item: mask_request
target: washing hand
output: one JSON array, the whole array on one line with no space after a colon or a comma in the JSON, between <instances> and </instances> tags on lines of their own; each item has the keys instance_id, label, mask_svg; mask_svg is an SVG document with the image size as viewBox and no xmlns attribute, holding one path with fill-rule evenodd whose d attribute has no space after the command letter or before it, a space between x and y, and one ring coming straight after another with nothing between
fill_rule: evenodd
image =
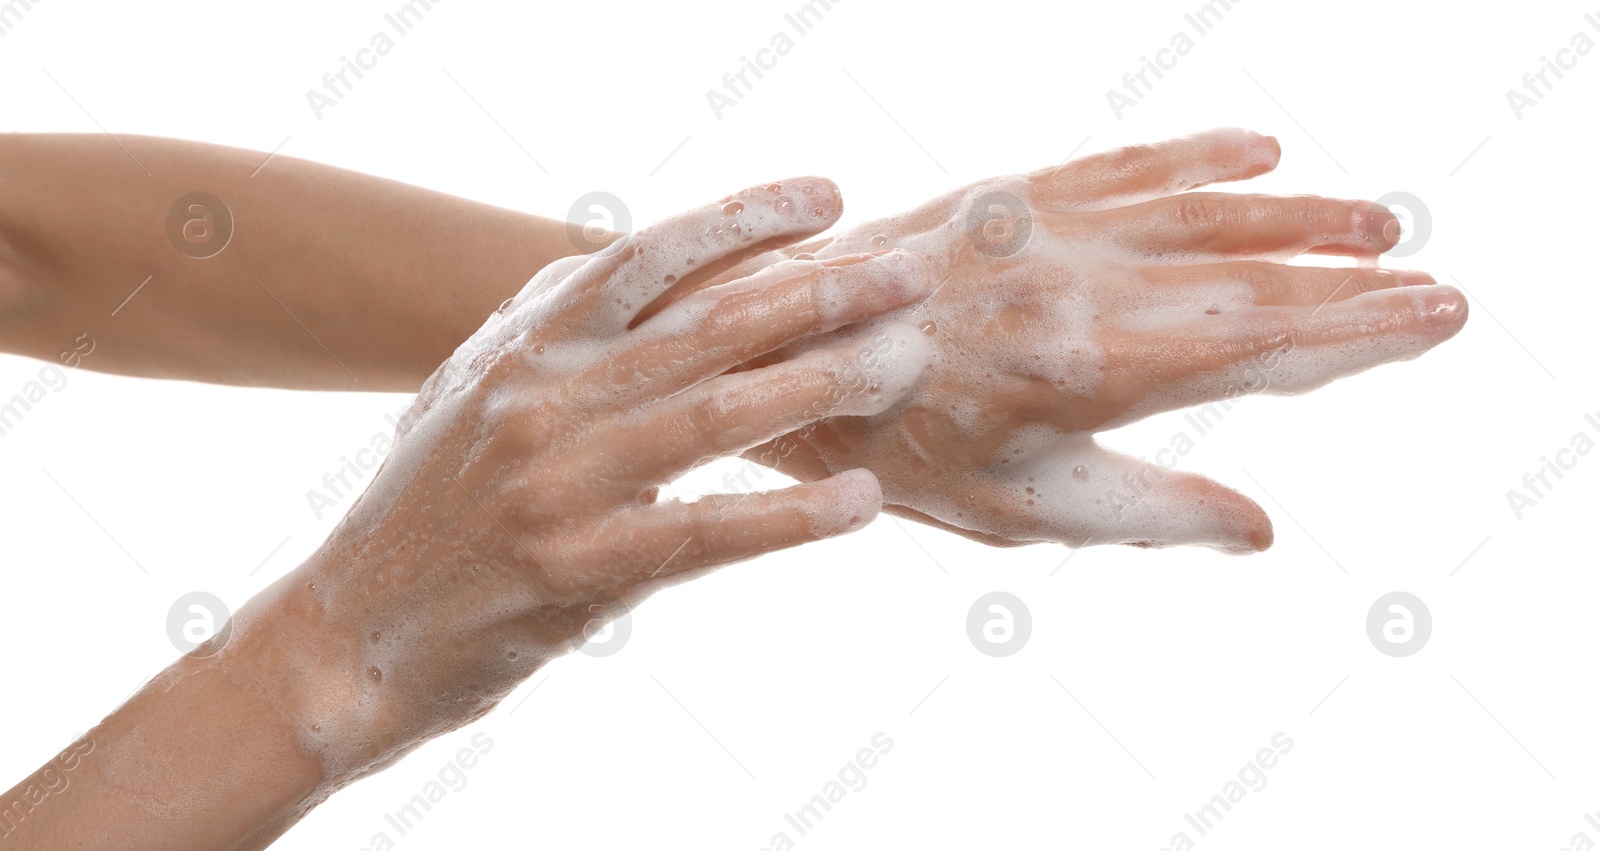
<instances>
[{"instance_id":1,"label":"washing hand","mask_svg":"<svg viewBox=\"0 0 1600 851\"><path fill-rule=\"evenodd\" d=\"M1467 315L1462 294L1422 273L1378 270L1375 258L1396 244L1401 233L1395 215L1371 202L1186 191L1209 183L1252 178L1277 166L1278 142L1247 131L1220 130L1157 145L1088 156L1055 169L979 182L899 216L871 222L843 234L753 258L720 277L742 273L785 256L826 258L894 247L919 253L932 268L937 290L930 299L876 321L920 327L932 345L933 359L918 388L906 402L877 416L823 422L747 453L749 457L806 480L853 467L871 467L882 484L886 508L995 545L1047 541L1072 544L1203 545L1236 552L1260 551L1272 543L1272 525L1259 505L1217 482L1103 448L1093 435L1159 412L1252 393L1297 394L1375 365L1415 357L1459 332ZM1358 257L1358 267L1329 268L1283 265L1305 253ZM871 324L798 344L777 355L875 333Z\"/></svg>"}]
</instances>

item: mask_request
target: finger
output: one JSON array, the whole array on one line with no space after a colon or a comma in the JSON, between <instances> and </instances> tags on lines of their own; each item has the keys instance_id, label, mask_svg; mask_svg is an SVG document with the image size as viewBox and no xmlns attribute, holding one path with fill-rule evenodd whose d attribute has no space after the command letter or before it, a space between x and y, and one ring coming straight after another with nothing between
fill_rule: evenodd
<instances>
[{"instance_id":1,"label":"finger","mask_svg":"<svg viewBox=\"0 0 1600 851\"><path fill-rule=\"evenodd\" d=\"M1237 492L1205 478L1108 451L1083 434L1069 435L1047 428L1028 437L1003 474L975 479L963 488L961 501L934 507L935 519L985 535L996 536L1015 543L1052 542L1078 547L1102 544L1122 544L1151 547L1198 545L1236 553L1260 551L1270 546L1273 536L1271 523L1259 506Z\"/></svg>"},{"instance_id":2,"label":"finger","mask_svg":"<svg viewBox=\"0 0 1600 851\"><path fill-rule=\"evenodd\" d=\"M517 312L525 305L537 299L539 295L564 280L569 275L591 260L590 255L570 255L551 262L541 269L511 297L504 301L491 317L504 320Z\"/></svg>"},{"instance_id":3,"label":"finger","mask_svg":"<svg viewBox=\"0 0 1600 851\"><path fill-rule=\"evenodd\" d=\"M1073 468L1082 467L1082 473L1063 476L1059 464L1050 468L1053 476L1045 488L1060 487L1079 490L1078 496L1095 496L1092 507L1080 516L1068 510L1075 502L1071 499L1047 503L1052 527L1085 536L1085 543L1111 543L1150 547L1197 545L1237 554L1263 551L1271 546L1274 536L1271 521L1260 506L1242 494L1206 477L1165 467L1096 446Z\"/></svg>"},{"instance_id":4,"label":"finger","mask_svg":"<svg viewBox=\"0 0 1600 851\"><path fill-rule=\"evenodd\" d=\"M1214 294L1219 304L1270 306L1318 305L1348 299L1363 293L1409 286L1430 286L1437 282L1425 272L1352 267L1348 268L1303 267L1256 261L1237 261L1224 263L1183 265L1156 265L1144 267L1141 272L1146 281L1171 290L1174 300L1198 305L1206 301L1206 294Z\"/></svg>"},{"instance_id":5,"label":"finger","mask_svg":"<svg viewBox=\"0 0 1600 851\"><path fill-rule=\"evenodd\" d=\"M1467 304L1461 293L1450 286L1434 285L1376 291L1315 307L1266 307L1202 317L1177 326L1125 336L1115 344L1114 380L1143 400L1106 427L1123 424L1157 412L1260 393L1277 395L1301 393L1384 363L1413 359L1456 334L1467 320Z\"/></svg>"},{"instance_id":6,"label":"finger","mask_svg":"<svg viewBox=\"0 0 1600 851\"><path fill-rule=\"evenodd\" d=\"M1140 255L1175 260L1224 259L1252 256L1284 259L1304 253L1373 257L1395 247L1401 234L1398 220L1390 210L1374 203L1307 196L1280 196L1200 192L1183 194L1091 215L1090 229L1106 233L1119 247Z\"/></svg>"},{"instance_id":7,"label":"finger","mask_svg":"<svg viewBox=\"0 0 1600 851\"><path fill-rule=\"evenodd\" d=\"M609 434L605 445L590 445L582 465L600 480L625 483L631 488L673 479L709 460L734 454L830 416L864 416L879 413L900 402L915 387L930 356L929 339L911 326L893 323L852 336L847 342L806 352L770 366L719 376L636 413Z\"/></svg>"},{"instance_id":8,"label":"finger","mask_svg":"<svg viewBox=\"0 0 1600 851\"><path fill-rule=\"evenodd\" d=\"M1218 182L1245 180L1273 170L1282 154L1277 139L1247 130L1224 128L1154 144L1127 147L1083 157L1055 168L1038 171L1028 175L1038 201L1044 206L1065 209L1103 209L1137 203Z\"/></svg>"},{"instance_id":9,"label":"finger","mask_svg":"<svg viewBox=\"0 0 1600 851\"><path fill-rule=\"evenodd\" d=\"M915 303L929 294L934 286L926 263L914 253L898 250L878 255L854 255L824 262L787 262L764 269L751 276L694 294L647 321L633 333L622 352L597 364L578 380L583 383L604 387L621 398L636 398L658 386L657 395L666 396L804 336L820 334Z\"/></svg>"},{"instance_id":10,"label":"finger","mask_svg":"<svg viewBox=\"0 0 1600 851\"><path fill-rule=\"evenodd\" d=\"M765 492L709 495L691 503L675 502L634 513L602 530L598 540L608 541L605 561L648 592L709 573L716 568L772 552L839 535L864 527L880 513L882 497L876 477L865 469L848 471L819 481Z\"/></svg>"},{"instance_id":11,"label":"finger","mask_svg":"<svg viewBox=\"0 0 1600 851\"><path fill-rule=\"evenodd\" d=\"M1021 546L1034 542L1010 540L991 533L969 529L942 521L931 515L906 506L885 504L883 508L884 513L910 520L959 536L978 543L1001 548Z\"/></svg>"},{"instance_id":12,"label":"finger","mask_svg":"<svg viewBox=\"0 0 1600 851\"><path fill-rule=\"evenodd\" d=\"M835 222L843 207L836 185L824 178L804 178L747 189L714 203L672 217L617 240L571 276L566 284L574 328L607 338L626 329L640 312L682 278L725 260L736 260L742 252L763 250L775 241L788 242L815 235Z\"/></svg>"}]
</instances>

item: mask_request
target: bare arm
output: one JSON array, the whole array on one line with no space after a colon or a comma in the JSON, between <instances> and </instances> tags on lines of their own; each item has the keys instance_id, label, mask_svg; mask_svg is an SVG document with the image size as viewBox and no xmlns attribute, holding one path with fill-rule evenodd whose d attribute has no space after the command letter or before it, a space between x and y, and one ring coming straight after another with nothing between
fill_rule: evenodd
<instances>
[{"instance_id":1,"label":"bare arm","mask_svg":"<svg viewBox=\"0 0 1600 851\"><path fill-rule=\"evenodd\" d=\"M677 274L735 258L763 241L808 238L837 220L841 202L831 182L803 178L807 200L785 211L748 212L740 230L721 228L724 201L713 202L636 233L617 251L550 266L503 311L496 312L425 382L374 482L311 559L247 602L217 636L171 666L51 763L0 797L0 850L261 849L339 789L388 766L426 741L481 718L530 675L660 589L761 554L853 531L872 520L882 506L877 480L865 469L764 494L683 501L658 497L659 488L713 458L727 456L823 417L872 415L898 403L914 386L930 354L923 336L907 325L885 329L870 343L844 341L773 366L729 371L774 348L882 316L924 297L934 288L926 263L907 251L892 251L767 267L752 276L698 292L646 320L639 313ZM734 196L752 206L766 190L759 186Z\"/></svg>"},{"instance_id":2,"label":"bare arm","mask_svg":"<svg viewBox=\"0 0 1600 851\"><path fill-rule=\"evenodd\" d=\"M565 224L312 162L263 153L171 139L55 134L0 136L0 350L52 360L87 332L97 345L84 367L121 374L297 388L413 391L492 311L551 261L580 252ZM226 204L226 214L209 202L182 210L176 238L169 231L169 211L192 192L206 192ZM222 219L231 212L231 235Z\"/></svg>"},{"instance_id":3,"label":"bare arm","mask_svg":"<svg viewBox=\"0 0 1600 851\"><path fill-rule=\"evenodd\" d=\"M746 455L805 481L868 464L884 483L888 510L994 545L1036 542L1206 545L1236 553L1265 549L1273 538L1266 512L1230 487L1178 470L1171 452L1154 462L1104 449L1094 434L1163 411L1256 393L1299 393L1383 363L1417 357L1460 331L1467 313L1464 296L1422 272L1378 270L1377 258L1399 240L1399 220L1371 201L1188 191L1208 184L1251 179L1278 165L1277 141L1247 131L1223 130L1085 157L1040 172L984 180L901 214L799 246L751 246L676 282L643 316L700 288L793 257L829 257L896 246L919 254L938 271L936 296L891 319L924 329L937 354L917 397L879 417L819 424ZM156 139L126 141L155 177L147 177L109 137L13 137L0 152L0 233L14 233L10 254L0 247L0 347L52 359L90 332L97 347L82 363L111 372L305 388L414 389L493 308L545 264L578 250L565 225L311 163L276 160L252 178L264 155ZM165 214L176 198L209 181L237 212L236 244L205 261L187 257L166 233ZM774 183L744 206L728 205L724 226L736 229L742 215L804 202L793 186ZM1363 268L1285 265L1301 254L1353 257ZM112 319L106 315L147 275L157 276Z\"/></svg>"}]
</instances>

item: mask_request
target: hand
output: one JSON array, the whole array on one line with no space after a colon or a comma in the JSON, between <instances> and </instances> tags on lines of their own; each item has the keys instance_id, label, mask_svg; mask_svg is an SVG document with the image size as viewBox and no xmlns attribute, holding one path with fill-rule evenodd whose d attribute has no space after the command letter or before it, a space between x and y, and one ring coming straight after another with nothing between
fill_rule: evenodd
<instances>
[{"instance_id":1,"label":"hand","mask_svg":"<svg viewBox=\"0 0 1600 851\"><path fill-rule=\"evenodd\" d=\"M766 188L753 189L639 232L590 257L569 259L546 269L474 334L422 387L377 478L312 559L241 610L221 660L244 660L320 754L329 782L344 783L393 760L425 739L479 718L544 662L571 649L655 590L732 562L859 528L877 515L882 497L873 474L860 469L778 492L657 503L656 488L712 458L734 454L820 418L873 415L903 400L924 369L930 341L914 327L885 322L867 337L818 346L780 364L729 373L736 365L786 344L907 306L933 289L925 263L905 250L784 263L697 293L642 321L639 312L679 277L821 231L839 216L840 200L831 182L809 179L790 182L789 204L773 204Z\"/></svg>"},{"instance_id":2,"label":"hand","mask_svg":"<svg viewBox=\"0 0 1600 851\"><path fill-rule=\"evenodd\" d=\"M1235 552L1261 551L1272 543L1271 523L1257 504L1214 481L1107 450L1092 435L1155 413L1251 393L1297 394L1378 364L1415 357L1459 332L1468 311L1462 294L1422 273L1377 270L1375 258L1400 238L1394 214L1372 203L1321 198L1181 192L1210 183L1251 178L1275 168L1280 152L1275 139L1239 130L1219 130L1169 142L1085 157L1060 168L978 182L901 216L873 222L832 238L752 259L734 273L789 255L822 258L888 247L908 248L927 259L939 287L930 299L877 321L914 324L926 333L936 353L917 391L906 403L875 417L827 421L746 454L803 479L850 467L870 466L882 483L887 509L996 545L1048 541L1072 544L1204 545ZM1361 268L1316 268L1281 264L1302 253L1359 257ZM831 341L821 337L793 346L778 357ZM843 334L871 334L870 325Z\"/></svg>"}]
</instances>

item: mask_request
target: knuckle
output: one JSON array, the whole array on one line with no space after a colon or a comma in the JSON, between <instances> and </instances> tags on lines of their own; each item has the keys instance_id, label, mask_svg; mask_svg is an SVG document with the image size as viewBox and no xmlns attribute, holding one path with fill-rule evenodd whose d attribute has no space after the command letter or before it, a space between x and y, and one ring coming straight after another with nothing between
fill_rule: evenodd
<instances>
[{"instance_id":1,"label":"knuckle","mask_svg":"<svg viewBox=\"0 0 1600 851\"><path fill-rule=\"evenodd\" d=\"M569 556L564 553L581 551L576 545L545 548L539 546L540 542L530 536L522 536L522 543L514 557L529 575L537 576L544 590L559 601L582 596L591 589L594 581L585 565L589 560Z\"/></svg>"},{"instance_id":2,"label":"knuckle","mask_svg":"<svg viewBox=\"0 0 1600 851\"><path fill-rule=\"evenodd\" d=\"M498 532L501 525L511 532L515 555L519 557L526 544L526 530L539 528L545 519L541 510L526 499L525 489L513 486L505 486L495 489L493 501L469 492L471 498L470 509L479 510L479 504L483 505L483 511L491 511L494 521L491 525Z\"/></svg>"},{"instance_id":3,"label":"knuckle","mask_svg":"<svg viewBox=\"0 0 1600 851\"><path fill-rule=\"evenodd\" d=\"M1141 144L1120 149L1110 155L1109 164L1114 174L1124 180L1139 182L1147 182L1157 178L1164 178L1169 171L1168 160L1162 148L1153 144Z\"/></svg>"},{"instance_id":4,"label":"knuckle","mask_svg":"<svg viewBox=\"0 0 1600 851\"><path fill-rule=\"evenodd\" d=\"M702 349L714 352L729 349L739 350L743 341L750 333L751 320L754 315L748 303L737 294L728 294L721 297L706 309L699 323L698 334Z\"/></svg>"},{"instance_id":5,"label":"knuckle","mask_svg":"<svg viewBox=\"0 0 1600 851\"><path fill-rule=\"evenodd\" d=\"M1202 236L1215 236L1226 226L1233 217L1233 205L1208 194L1189 194L1178 196L1174 199L1172 213L1175 222L1183 228L1197 233Z\"/></svg>"},{"instance_id":6,"label":"knuckle","mask_svg":"<svg viewBox=\"0 0 1600 851\"><path fill-rule=\"evenodd\" d=\"M559 551L546 550L544 537L523 532L514 534L514 548L511 556L513 563L521 570L528 572L548 572L565 564L559 560ZM516 512L524 516L526 512ZM514 521L521 518L513 517Z\"/></svg>"},{"instance_id":7,"label":"knuckle","mask_svg":"<svg viewBox=\"0 0 1600 851\"><path fill-rule=\"evenodd\" d=\"M590 256L582 254L561 258L545 266L533 276L518 295L519 300L552 286L554 282L566 279L589 261Z\"/></svg>"},{"instance_id":8,"label":"knuckle","mask_svg":"<svg viewBox=\"0 0 1600 851\"><path fill-rule=\"evenodd\" d=\"M503 456L519 460L525 460L537 454L549 444L552 436L548 422L549 418L529 415L528 406L520 400L512 401L491 398L485 401L484 428L491 443Z\"/></svg>"},{"instance_id":9,"label":"knuckle","mask_svg":"<svg viewBox=\"0 0 1600 851\"><path fill-rule=\"evenodd\" d=\"M1292 288L1284 268L1274 264L1258 261L1245 261L1236 265L1236 278L1261 296L1272 299Z\"/></svg>"},{"instance_id":10,"label":"knuckle","mask_svg":"<svg viewBox=\"0 0 1600 851\"><path fill-rule=\"evenodd\" d=\"M684 559L692 553L715 552L720 546L717 536L726 526L726 521L733 508L730 500L719 497L710 497L693 507L685 506L676 537L683 541L681 549L672 559L673 564L681 568L687 564Z\"/></svg>"},{"instance_id":11,"label":"knuckle","mask_svg":"<svg viewBox=\"0 0 1600 851\"><path fill-rule=\"evenodd\" d=\"M871 382L869 376L877 354L871 350L850 349L834 353L819 365L804 367L796 373L796 384L803 388L805 404L800 412L800 418L806 420L816 419L837 409L853 397L867 390Z\"/></svg>"},{"instance_id":12,"label":"knuckle","mask_svg":"<svg viewBox=\"0 0 1600 851\"><path fill-rule=\"evenodd\" d=\"M735 430L740 420L741 403L739 391L728 389L718 389L708 393L689 408L688 420L691 431L706 442L713 441L720 436Z\"/></svg>"},{"instance_id":13,"label":"knuckle","mask_svg":"<svg viewBox=\"0 0 1600 851\"><path fill-rule=\"evenodd\" d=\"M1351 205L1346 201L1316 197L1291 199L1290 203L1296 205L1289 212L1294 213L1312 232L1329 233L1344 233L1352 229L1353 213Z\"/></svg>"},{"instance_id":14,"label":"knuckle","mask_svg":"<svg viewBox=\"0 0 1600 851\"><path fill-rule=\"evenodd\" d=\"M493 440L503 455L514 458L526 458L544 446L546 436L542 428L530 418L504 420L492 429Z\"/></svg>"},{"instance_id":15,"label":"knuckle","mask_svg":"<svg viewBox=\"0 0 1600 851\"><path fill-rule=\"evenodd\" d=\"M1296 327L1294 316L1283 310L1274 309L1263 311L1248 322L1240 322L1233 326L1231 337L1236 353L1246 355L1263 351L1279 349L1292 344Z\"/></svg>"}]
</instances>

